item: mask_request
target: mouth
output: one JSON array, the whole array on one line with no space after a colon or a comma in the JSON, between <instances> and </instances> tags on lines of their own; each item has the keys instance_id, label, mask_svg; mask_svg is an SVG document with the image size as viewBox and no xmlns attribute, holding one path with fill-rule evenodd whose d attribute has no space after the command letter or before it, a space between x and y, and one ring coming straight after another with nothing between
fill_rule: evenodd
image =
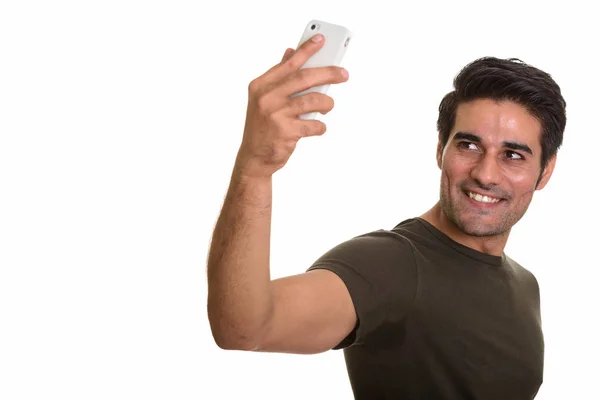
<instances>
[{"instance_id":1,"label":"mouth","mask_svg":"<svg viewBox=\"0 0 600 400\"><path fill-rule=\"evenodd\" d=\"M480 208L490 208L496 206L505 200L502 198L494 197L487 195L482 195L482 194L466 190L464 192L470 201L470 203Z\"/></svg>"}]
</instances>

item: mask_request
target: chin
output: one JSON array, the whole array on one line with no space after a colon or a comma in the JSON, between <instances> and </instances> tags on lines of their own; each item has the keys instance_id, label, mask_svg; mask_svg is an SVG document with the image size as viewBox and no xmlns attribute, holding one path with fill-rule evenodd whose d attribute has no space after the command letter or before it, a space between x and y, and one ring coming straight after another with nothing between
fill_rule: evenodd
<instances>
[{"instance_id":1,"label":"chin","mask_svg":"<svg viewBox=\"0 0 600 400\"><path fill-rule=\"evenodd\" d=\"M473 214L470 210L465 210L460 207L444 207L443 205L442 209L447 218L451 222L461 231L467 235L477 237L491 237L505 234L510 231L512 226L508 218L499 217L492 214L482 215Z\"/></svg>"},{"instance_id":2,"label":"chin","mask_svg":"<svg viewBox=\"0 0 600 400\"><path fill-rule=\"evenodd\" d=\"M450 192L446 187L442 186L440 193L440 200L439 204L443 213L449 221L465 234L474 237L490 237L503 235L507 235L515 224L522 218L528 206L515 208L512 198L504 199L495 206L481 205L473 202L460 188L455 192Z\"/></svg>"},{"instance_id":3,"label":"chin","mask_svg":"<svg viewBox=\"0 0 600 400\"><path fill-rule=\"evenodd\" d=\"M479 237L488 237L501 235L505 234L510 231L510 227L506 228L504 224L498 223L486 223L480 220L478 221L470 220L462 221L459 217L458 221L451 221L464 233L470 236Z\"/></svg>"}]
</instances>

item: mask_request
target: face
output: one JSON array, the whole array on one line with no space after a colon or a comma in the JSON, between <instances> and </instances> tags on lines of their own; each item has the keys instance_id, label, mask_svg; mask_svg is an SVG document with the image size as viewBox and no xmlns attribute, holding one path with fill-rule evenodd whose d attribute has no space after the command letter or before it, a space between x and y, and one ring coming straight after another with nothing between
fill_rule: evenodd
<instances>
[{"instance_id":1,"label":"face","mask_svg":"<svg viewBox=\"0 0 600 400\"><path fill-rule=\"evenodd\" d=\"M540 142L541 124L526 109L515 103L507 101L498 102L486 99L478 99L458 106L454 125L444 150L438 145L438 165L441 170L440 204L443 211L450 221L466 234L480 237L507 234L513 225L519 221L525 213L532 199L534 191L541 189L545 186L554 168L555 158L552 158L540 178L541 146Z\"/></svg>"}]
</instances>

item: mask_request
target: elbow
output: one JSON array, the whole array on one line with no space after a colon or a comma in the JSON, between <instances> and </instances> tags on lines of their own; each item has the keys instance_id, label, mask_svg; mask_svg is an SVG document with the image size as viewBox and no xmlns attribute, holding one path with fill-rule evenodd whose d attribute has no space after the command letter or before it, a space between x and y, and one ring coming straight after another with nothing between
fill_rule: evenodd
<instances>
[{"instance_id":1,"label":"elbow","mask_svg":"<svg viewBox=\"0 0 600 400\"><path fill-rule=\"evenodd\" d=\"M209 321L213 339L216 345L223 350L254 351L259 349L260 340L261 336L258 329L248 326L249 324L238 321L233 321L223 316L222 313L211 313L209 309Z\"/></svg>"},{"instance_id":2,"label":"elbow","mask_svg":"<svg viewBox=\"0 0 600 400\"><path fill-rule=\"evenodd\" d=\"M251 336L244 335L237 332L229 331L221 329L214 329L211 325L213 339L216 345L221 349L225 350L248 351L254 351L258 349L260 341Z\"/></svg>"},{"instance_id":3,"label":"elbow","mask_svg":"<svg viewBox=\"0 0 600 400\"><path fill-rule=\"evenodd\" d=\"M241 339L232 335L218 335L212 334L216 345L221 349L225 350L246 351L253 351L258 350L259 346L258 346L256 341Z\"/></svg>"}]
</instances>

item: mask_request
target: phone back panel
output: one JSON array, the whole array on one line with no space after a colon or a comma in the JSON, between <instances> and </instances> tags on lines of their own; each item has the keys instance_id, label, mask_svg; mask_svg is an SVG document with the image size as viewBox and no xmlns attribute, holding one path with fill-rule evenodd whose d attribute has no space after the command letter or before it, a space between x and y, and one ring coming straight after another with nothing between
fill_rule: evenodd
<instances>
[{"instance_id":1,"label":"phone back panel","mask_svg":"<svg viewBox=\"0 0 600 400\"><path fill-rule=\"evenodd\" d=\"M312 20L307 24L299 42L298 47L313 36L319 33L325 37L325 44L300 68L310 68L332 66L340 66L348 45L353 34L345 27L318 20ZM299 96L307 93L314 92L326 93L331 85L320 85L295 94L291 97ZM318 113L314 113L306 114L301 116L302 119L315 119Z\"/></svg>"},{"instance_id":2,"label":"phone back panel","mask_svg":"<svg viewBox=\"0 0 600 400\"><path fill-rule=\"evenodd\" d=\"M347 28L322 21L314 20L308 23L302 36L299 42L298 47L313 36L319 33L325 37L325 43L322 48L318 51L304 64L302 68L306 68L330 66L339 66L345 53L351 37L351 33Z\"/></svg>"}]
</instances>

